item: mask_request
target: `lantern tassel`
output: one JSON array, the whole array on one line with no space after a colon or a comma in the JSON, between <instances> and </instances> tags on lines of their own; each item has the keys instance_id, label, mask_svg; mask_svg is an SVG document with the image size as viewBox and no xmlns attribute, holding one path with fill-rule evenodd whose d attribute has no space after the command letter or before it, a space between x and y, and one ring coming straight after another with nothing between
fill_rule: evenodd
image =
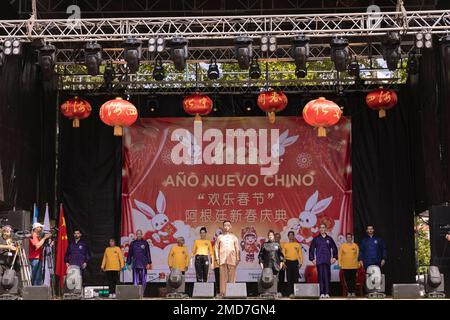
<instances>
[{"instance_id":1,"label":"lantern tassel","mask_svg":"<svg viewBox=\"0 0 450 320\"><path fill-rule=\"evenodd\" d=\"M275 123L276 115L275 117L275 112L270 112L268 113L269 121L271 124Z\"/></svg>"},{"instance_id":2,"label":"lantern tassel","mask_svg":"<svg viewBox=\"0 0 450 320\"><path fill-rule=\"evenodd\" d=\"M114 136L122 136L123 132L123 130L121 126L114 126Z\"/></svg>"},{"instance_id":3,"label":"lantern tassel","mask_svg":"<svg viewBox=\"0 0 450 320\"><path fill-rule=\"evenodd\" d=\"M318 137L326 137L326 129L323 127L318 127Z\"/></svg>"},{"instance_id":4,"label":"lantern tassel","mask_svg":"<svg viewBox=\"0 0 450 320\"><path fill-rule=\"evenodd\" d=\"M80 122L78 118L74 118L76 119L73 119L72 126L73 124L73 128L79 128L80 126Z\"/></svg>"},{"instance_id":5,"label":"lantern tassel","mask_svg":"<svg viewBox=\"0 0 450 320\"><path fill-rule=\"evenodd\" d=\"M379 112L379 118L383 118L386 117L386 110L384 109L380 109Z\"/></svg>"},{"instance_id":6,"label":"lantern tassel","mask_svg":"<svg viewBox=\"0 0 450 320\"><path fill-rule=\"evenodd\" d=\"M194 121L197 122L202 122L202 119L200 115L198 114L196 114L195 117Z\"/></svg>"}]
</instances>

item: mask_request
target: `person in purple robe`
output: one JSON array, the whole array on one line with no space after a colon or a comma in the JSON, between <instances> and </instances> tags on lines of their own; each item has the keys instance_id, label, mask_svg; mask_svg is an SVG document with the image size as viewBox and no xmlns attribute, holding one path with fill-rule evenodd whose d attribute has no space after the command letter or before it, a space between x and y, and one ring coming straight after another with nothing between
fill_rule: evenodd
<instances>
[{"instance_id":1,"label":"person in purple robe","mask_svg":"<svg viewBox=\"0 0 450 320\"><path fill-rule=\"evenodd\" d=\"M91 256L89 249L85 241L81 239L82 235L81 230L75 229L73 234L74 240L69 244L65 254L64 261L67 267L71 265L75 265L81 268L82 273L86 268Z\"/></svg>"},{"instance_id":2,"label":"person in purple robe","mask_svg":"<svg viewBox=\"0 0 450 320\"><path fill-rule=\"evenodd\" d=\"M321 233L313 239L310 246L309 253L309 259L315 264L317 269L319 282L320 292L320 298L329 298L331 275L331 265L335 263L338 257L338 250L336 245L334 241L331 237L326 234L326 228L325 224L321 224L319 229Z\"/></svg>"},{"instance_id":3,"label":"person in purple robe","mask_svg":"<svg viewBox=\"0 0 450 320\"><path fill-rule=\"evenodd\" d=\"M127 261L128 269L132 269L133 273L133 281L134 285L142 285L143 292L145 292L147 272L147 269L150 269L152 264L150 251L150 247L147 241L143 239L143 234L141 230L136 230L136 239L130 243L128 252Z\"/></svg>"}]
</instances>

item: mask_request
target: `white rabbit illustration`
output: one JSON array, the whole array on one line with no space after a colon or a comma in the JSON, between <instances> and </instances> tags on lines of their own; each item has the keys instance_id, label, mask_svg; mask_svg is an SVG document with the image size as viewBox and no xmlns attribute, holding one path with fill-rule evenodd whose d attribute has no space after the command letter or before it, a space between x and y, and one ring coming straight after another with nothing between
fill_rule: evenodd
<instances>
[{"instance_id":1,"label":"white rabbit illustration","mask_svg":"<svg viewBox=\"0 0 450 320\"><path fill-rule=\"evenodd\" d=\"M289 146L296 142L299 136L297 135L290 137L288 136L289 132L289 130L285 130L279 137L277 141L273 146L272 144L271 151L272 157L279 157L283 155L284 155L287 146Z\"/></svg>"},{"instance_id":2,"label":"white rabbit illustration","mask_svg":"<svg viewBox=\"0 0 450 320\"><path fill-rule=\"evenodd\" d=\"M152 243L162 243L167 244L172 242L166 238L173 236L164 229L170 222L168 217L165 213L166 205L166 200L164 194L160 190L156 201L156 205L157 213L149 206L146 204L137 200L134 201L138 209L139 215L135 210L133 213L133 222L135 230L140 228L145 229L143 226L148 226L148 229L143 231L151 234Z\"/></svg>"},{"instance_id":3,"label":"white rabbit illustration","mask_svg":"<svg viewBox=\"0 0 450 320\"><path fill-rule=\"evenodd\" d=\"M304 211L300 213L299 218L299 222L298 226L299 230L296 237L299 242L304 242L308 243L312 241L314 234L318 232L317 219L317 214L322 212L330 205L333 198L332 196L319 201L318 200L318 191L316 190L309 198L306 203Z\"/></svg>"},{"instance_id":4,"label":"white rabbit illustration","mask_svg":"<svg viewBox=\"0 0 450 320\"><path fill-rule=\"evenodd\" d=\"M188 160L183 163L191 165L198 163L200 163L202 155L202 151L196 140L194 136L191 132L187 132L190 134L186 135L182 135L176 134L175 136L178 141L184 146L188 149L187 150L189 158Z\"/></svg>"}]
</instances>

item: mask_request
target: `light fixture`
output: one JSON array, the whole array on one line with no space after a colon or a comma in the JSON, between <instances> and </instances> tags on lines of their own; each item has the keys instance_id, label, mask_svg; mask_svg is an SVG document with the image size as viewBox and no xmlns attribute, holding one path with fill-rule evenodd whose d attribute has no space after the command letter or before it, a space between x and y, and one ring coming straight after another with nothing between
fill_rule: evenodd
<instances>
[{"instance_id":1,"label":"light fixture","mask_svg":"<svg viewBox=\"0 0 450 320\"><path fill-rule=\"evenodd\" d=\"M164 38L150 38L148 44L148 48L149 52L156 52L160 53L160 52L164 51L165 47L165 42Z\"/></svg>"},{"instance_id":2,"label":"light fixture","mask_svg":"<svg viewBox=\"0 0 450 320\"><path fill-rule=\"evenodd\" d=\"M115 71L111 61L110 63L109 63L105 66L104 75L103 73L104 81L105 85L108 90L110 90L112 89L112 85L115 77Z\"/></svg>"},{"instance_id":3,"label":"light fixture","mask_svg":"<svg viewBox=\"0 0 450 320\"><path fill-rule=\"evenodd\" d=\"M188 40L183 38L172 38L167 44L170 48L170 55L171 59L173 62L176 70L181 71L183 71L186 67L186 59L188 56Z\"/></svg>"},{"instance_id":4,"label":"light fixture","mask_svg":"<svg viewBox=\"0 0 450 320\"><path fill-rule=\"evenodd\" d=\"M355 57L355 59L351 61L348 67L348 74L354 77L359 77L360 75L360 69L358 61L357 61Z\"/></svg>"},{"instance_id":5,"label":"light fixture","mask_svg":"<svg viewBox=\"0 0 450 320\"><path fill-rule=\"evenodd\" d=\"M300 69L305 69L306 71L306 64L309 54L309 38L301 35L292 39L291 51L291 55L295 62L296 66Z\"/></svg>"},{"instance_id":6,"label":"light fixture","mask_svg":"<svg viewBox=\"0 0 450 320\"><path fill-rule=\"evenodd\" d=\"M218 65L217 67L216 59L212 58L207 72L208 79L213 80L214 80L218 79L220 75Z\"/></svg>"},{"instance_id":7,"label":"light fixture","mask_svg":"<svg viewBox=\"0 0 450 320\"><path fill-rule=\"evenodd\" d=\"M53 77L56 58L56 49L54 45L48 44L40 48L38 54L38 63L41 69L43 76L44 80L49 80Z\"/></svg>"},{"instance_id":8,"label":"light fixture","mask_svg":"<svg viewBox=\"0 0 450 320\"><path fill-rule=\"evenodd\" d=\"M155 62L153 73L153 78L157 81L161 81L164 79L165 75L165 71L163 66L162 61L160 58L157 58Z\"/></svg>"},{"instance_id":9,"label":"light fixture","mask_svg":"<svg viewBox=\"0 0 450 320\"><path fill-rule=\"evenodd\" d=\"M16 39L6 39L3 44L4 50L4 54L7 55L21 55L22 51L22 44L20 40Z\"/></svg>"},{"instance_id":10,"label":"light fixture","mask_svg":"<svg viewBox=\"0 0 450 320\"><path fill-rule=\"evenodd\" d=\"M138 39L130 38L129 38L123 43L124 51L124 59L126 62L129 69L130 73L135 73L137 72L139 68L139 64L142 57L142 41Z\"/></svg>"},{"instance_id":11,"label":"light fixture","mask_svg":"<svg viewBox=\"0 0 450 320\"><path fill-rule=\"evenodd\" d=\"M253 59L249 68L249 77L254 80L259 79L261 76L261 70L259 65L256 59Z\"/></svg>"},{"instance_id":12,"label":"light fixture","mask_svg":"<svg viewBox=\"0 0 450 320\"><path fill-rule=\"evenodd\" d=\"M159 102L157 98L153 96L149 96L147 100L147 108L150 112L154 113L154 112L158 111L159 107Z\"/></svg>"},{"instance_id":13,"label":"light fixture","mask_svg":"<svg viewBox=\"0 0 450 320\"><path fill-rule=\"evenodd\" d=\"M432 34L429 32L420 32L415 35L415 46L420 49L423 48L428 48L426 49L432 48L433 45L432 40Z\"/></svg>"},{"instance_id":14,"label":"light fixture","mask_svg":"<svg viewBox=\"0 0 450 320\"><path fill-rule=\"evenodd\" d=\"M262 36L260 42L261 42L261 46L260 47L262 52L268 52L266 51L275 52L277 49L277 40L275 36Z\"/></svg>"},{"instance_id":15,"label":"light fixture","mask_svg":"<svg viewBox=\"0 0 450 320\"><path fill-rule=\"evenodd\" d=\"M384 38L382 42L383 57L387 64L389 70L393 71L396 70L401 57L400 40L400 36L399 32L389 31Z\"/></svg>"},{"instance_id":16,"label":"light fixture","mask_svg":"<svg viewBox=\"0 0 450 320\"><path fill-rule=\"evenodd\" d=\"M349 61L350 56L349 58L348 40L343 38L333 38L330 43L331 49L331 59L334 63L335 69L340 72L343 72L347 70L347 68Z\"/></svg>"},{"instance_id":17,"label":"light fixture","mask_svg":"<svg viewBox=\"0 0 450 320\"><path fill-rule=\"evenodd\" d=\"M238 62L239 68L242 69L248 69L250 64L250 61L253 55L253 51L252 46L253 41L251 38L247 37L239 37L234 40L235 48L235 56Z\"/></svg>"},{"instance_id":18,"label":"light fixture","mask_svg":"<svg viewBox=\"0 0 450 320\"><path fill-rule=\"evenodd\" d=\"M5 56L3 46L0 46L0 68L3 67L5 60Z\"/></svg>"},{"instance_id":19,"label":"light fixture","mask_svg":"<svg viewBox=\"0 0 450 320\"><path fill-rule=\"evenodd\" d=\"M90 42L86 44L85 49L85 62L88 72L89 75L94 76L98 75L99 71L99 67L102 62L102 46L99 44L95 42Z\"/></svg>"},{"instance_id":20,"label":"light fixture","mask_svg":"<svg viewBox=\"0 0 450 320\"><path fill-rule=\"evenodd\" d=\"M306 65L303 67L296 66L295 72L295 76L298 78L305 78L307 74L307 70Z\"/></svg>"}]
</instances>

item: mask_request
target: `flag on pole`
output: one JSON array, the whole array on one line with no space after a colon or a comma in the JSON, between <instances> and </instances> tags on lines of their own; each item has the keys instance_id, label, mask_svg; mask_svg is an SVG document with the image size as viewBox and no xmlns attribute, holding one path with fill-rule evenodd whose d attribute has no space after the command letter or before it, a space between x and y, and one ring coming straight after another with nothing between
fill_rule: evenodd
<instances>
[{"instance_id":1,"label":"flag on pole","mask_svg":"<svg viewBox=\"0 0 450 320\"><path fill-rule=\"evenodd\" d=\"M59 277L60 287L63 288L64 286L64 277L67 271L67 268L64 262L64 258L68 245L68 241L66 225L65 221L63 207L61 203L60 210L58 228L59 228L58 233L57 243L56 256L56 261L55 274Z\"/></svg>"},{"instance_id":2,"label":"flag on pole","mask_svg":"<svg viewBox=\"0 0 450 320\"><path fill-rule=\"evenodd\" d=\"M33 224L37 222L38 222L38 209L36 203L34 203L33 212L33 217L32 222Z\"/></svg>"},{"instance_id":3,"label":"flag on pole","mask_svg":"<svg viewBox=\"0 0 450 320\"><path fill-rule=\"evenodd\" d=\"M53 272L52 267L53 263L52 259L53 255L52 254L53 247L52 245L50 246L46 246L44 249L44 285L51 287L51 276ZM46 232L50 232L51 228L50 224L49 213L48 202L46 205L46 209L44 219L44 231Z\"/></svg>"}]
</instances>

